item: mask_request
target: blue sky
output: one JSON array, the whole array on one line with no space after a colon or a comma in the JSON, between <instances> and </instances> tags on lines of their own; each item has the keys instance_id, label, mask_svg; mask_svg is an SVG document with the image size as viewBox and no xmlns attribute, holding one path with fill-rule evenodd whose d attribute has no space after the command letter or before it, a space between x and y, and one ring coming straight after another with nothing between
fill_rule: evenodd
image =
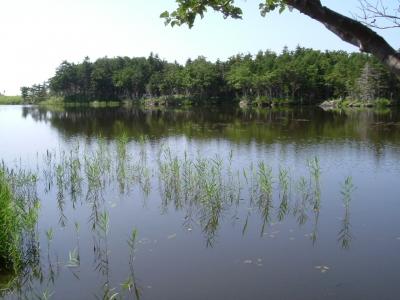
<instances>
[{"instance_id":1,"label":"blue sky","mask_svg":"<svg viewBox=\"0 0 400 300\"><path fill-rule=\"evenodd\" d=\"M186 27L175 28L165 27L159 16L162 11L174 9L175 0L0 0L0 39L1 43L0 68L0 91L10 95L19 93L20 86L42 82L52 76L56 67L64 60L79 62L87 55L93 60L105 56L147 56L152 52L157 53L164 59L184 63L188 57L194 58L202 54L214 62L218 57L223 60L238 53L255 53L261 50L269 49L279 52L286 45L292 49L298 45L319 49L340 49L350 51L357 51L357 49L343 42L320 24L297 12L271 13L265 18L261 17L258 10L259 0L237 0L236 3L244 9L244 20L225 20L217 13L209 12L203 20L199 19L191 30ZM322 4L347 15L357 13L358 0L324 0ZM395 29L379 32L396 48L400 48L400 43ZM388 6L395 6L398 0L387 0Z\"/></svg>"}]
</instances>

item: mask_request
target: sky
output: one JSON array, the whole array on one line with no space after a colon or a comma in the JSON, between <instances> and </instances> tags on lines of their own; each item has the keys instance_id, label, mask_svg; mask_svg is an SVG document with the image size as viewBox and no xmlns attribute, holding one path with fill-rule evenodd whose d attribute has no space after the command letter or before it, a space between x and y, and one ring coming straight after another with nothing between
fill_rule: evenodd
<instances>
[{"instance_id":1,"label":"sky","mask_svg":"<svg viewBox=\"0 0 400 300\"><path fill-rule=\"evenodd\" d=\"M280 15L276 12L268 14L265 18L260 16L258 8L259 0L235 0L236 4L243 8L243 20L223 19L220 15L214 12L207 13L203 20L197 20L194 27L190 30L186 27L165 27L159 13L176 7L175 0L0 0L0 92L9 95L19 94L20 86L28 86L48 80L62 61L81 62L86 55L93 61L100 57L133 56L147 56L152 52L169 61L176 61L183 63L189 58L195 58L201 54L211 61L218 59L224 60L238 53L248 53L255 54L260 50L271 50L280 52L285 45L292 49L298 45L323 50L335 50L358 51L355 47L343 42L319 23L295 11L288 11ZM358 0L322 0L323 4L350 17L358 12ZM400 41L395 30L379 31L396 49L400 48ZM397 0L384 1L394 7Z\"/></svg>"}]
</instances>

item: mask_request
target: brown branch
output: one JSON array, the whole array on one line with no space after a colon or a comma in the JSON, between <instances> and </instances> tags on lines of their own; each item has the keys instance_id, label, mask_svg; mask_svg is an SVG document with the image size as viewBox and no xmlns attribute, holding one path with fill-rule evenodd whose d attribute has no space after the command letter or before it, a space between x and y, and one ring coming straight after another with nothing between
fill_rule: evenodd
<instances>
[{"instance_id":1,"label":"brown branch","mask_svg":"<svg viewBox=\"0 0 400 300\"><path fill-rule=\"evenodd\" d=\"M358 47L361 51L369 53L373 55L390 69L395 74L400 78L400 54L392 47L379 35L370 28L358 21L338 13L322 5L320 0L285 0L286 3L298 10L302 13L322 23L332 32L342 39L342 40Z\"/></svg>"}]
</instances>

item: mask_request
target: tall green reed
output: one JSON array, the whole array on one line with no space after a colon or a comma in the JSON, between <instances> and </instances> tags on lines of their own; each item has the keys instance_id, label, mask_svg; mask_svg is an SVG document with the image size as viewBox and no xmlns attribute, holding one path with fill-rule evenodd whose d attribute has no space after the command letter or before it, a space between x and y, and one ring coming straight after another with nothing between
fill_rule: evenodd
<instances>
[{"instance_id":1,"label":"tall green reed","mask_svg":"<svg viewBox=\"0 0 400 300\"><path fill-rule=\"evenodd\" d=\"M350 211L351 195L355 189L353 182L352 177L348 176L345 180L342 186L341 192L343 199L342 198L344 209L345 209L344 216L341 223L341 228L338 234L338 240L340 244L343 249L349 249L353 237L351 233L350 215Z\"/></svg>"},{"instance_id":2,"label":"tall green reed","mask_svg":"<svg viewBox=\"0 0 400 300\"><path fill-rule=\"evenodd\" d=\"M30 259L29 255L36 253L36 226L38 218L39 202L36 196L36 186L37 176L29 172L9 170L3 164L0 168L0 263L0 271L12 271L17 272L24 268L25 260ZM25 253L28 251L32 251L32 253Z\"/></svg>"}]
</instances>

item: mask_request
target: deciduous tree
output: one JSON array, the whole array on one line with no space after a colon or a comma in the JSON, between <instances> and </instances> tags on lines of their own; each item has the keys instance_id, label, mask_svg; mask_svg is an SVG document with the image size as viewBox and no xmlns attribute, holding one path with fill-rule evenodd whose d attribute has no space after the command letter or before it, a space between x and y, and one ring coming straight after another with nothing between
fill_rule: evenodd
<instances>
[{"instance_id":1,"label":"deciduous tree","mask_svg":"<svg viewBox=\"0 0 400 300\"><path fill-rule=\"evenodd\" d=\"M361 22L341 14L323 5L320 0L264 0L258 4L261 12L264 17L268 12L278 9L281 13L286 9L296 9L302 13L322 23L325 27L343 40L357 47L363 52L369 53L375 56L378 60L389 68L391 72L400 77L400 54L382 37L365 24ZM230 17L238 19L242 17L242 11L240 7L234 4L234 0L176 0L178 7L175 11L171 12L165 11L160 16L165 19L165 23L173 26L186 24L190 27L192 27L197 16L203 17L208 8L210 8L221 13L225 18Z\"/></svg>"}]
</instances>

